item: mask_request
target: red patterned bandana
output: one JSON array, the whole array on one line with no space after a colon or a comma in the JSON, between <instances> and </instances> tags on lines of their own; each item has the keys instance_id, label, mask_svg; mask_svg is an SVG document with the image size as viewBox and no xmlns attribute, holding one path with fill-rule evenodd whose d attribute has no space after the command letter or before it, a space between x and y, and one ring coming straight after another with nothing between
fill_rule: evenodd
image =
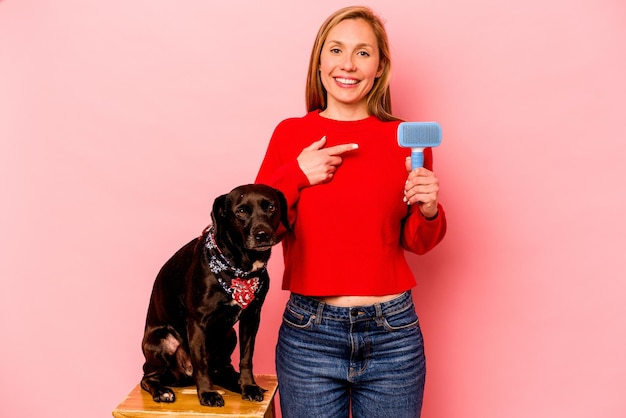
<instances>
[{"instance_id":1,"label":"red patterned bandana","mask_svg":"<svg viewBox=\"0 0 626 418\"><path fill-rule=\"evenodd\" d=\"M254 278L246 280L238 278L234 278L231 282L230 288L233 300L237 303L244 309L255 299L255 295L259 288L259 282L260 282L258 277L254 277Z\"/></svg>"}]
</instances>

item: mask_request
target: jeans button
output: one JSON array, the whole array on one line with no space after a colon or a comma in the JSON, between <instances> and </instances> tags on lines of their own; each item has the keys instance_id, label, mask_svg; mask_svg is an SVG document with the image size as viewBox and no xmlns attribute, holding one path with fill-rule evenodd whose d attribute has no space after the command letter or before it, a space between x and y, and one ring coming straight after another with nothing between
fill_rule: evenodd
<instances>
[{"instance_id":1,"label":"jeans button","mask_svg":"<svg viewBox=\"0 0 626 418\"><path fill-rule=\"evenodd\" d=\"M351 308L350 312L351 316L355 317L358 316L359 311L358 310L357 308Z\"/></svg>"}]
</instances>

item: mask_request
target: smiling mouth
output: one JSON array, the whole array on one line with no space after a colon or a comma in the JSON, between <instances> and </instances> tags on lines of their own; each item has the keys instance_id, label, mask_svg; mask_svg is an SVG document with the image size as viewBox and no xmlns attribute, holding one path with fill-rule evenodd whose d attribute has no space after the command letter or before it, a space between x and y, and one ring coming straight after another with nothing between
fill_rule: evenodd
<instances>
[{"instance_id":1,"label":"smiling mouth","mask_svg":"<svg viewBox=\"0 0 626 418\"><path fill-rule=\"evenodd\" d=\"M338 77L336 77L335 80L336 81L339 83L347 85L356 85L359 81L354 79L350 79Z\"/></svg>"}]
</instances>

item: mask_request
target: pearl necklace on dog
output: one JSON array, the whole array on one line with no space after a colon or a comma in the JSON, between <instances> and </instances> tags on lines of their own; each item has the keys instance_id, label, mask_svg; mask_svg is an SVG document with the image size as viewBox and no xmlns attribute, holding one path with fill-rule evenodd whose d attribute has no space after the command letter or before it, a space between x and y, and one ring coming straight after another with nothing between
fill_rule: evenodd
<instances>
[{"instance_id":1,"label":"pearl necklace on dog","mask_svg":"<svg viewBox=\"0 0 626 418\"><path fill-rule=\"evenodd\" d=\"M265 270L265 266L247 272L235 266L222 254L215 241L214 232L214 226L210 225L205 231L206 235L205 247L209 250L209 267L216 276L219 283L226 293L230 295L234 301L244 309L254 300L256 295L261 287L261 282L258 275ZM226 271L234 276L229 286L220 276L220 273ZM251 277L254 273L255 277Z\"/></svg>"}]
</instances>

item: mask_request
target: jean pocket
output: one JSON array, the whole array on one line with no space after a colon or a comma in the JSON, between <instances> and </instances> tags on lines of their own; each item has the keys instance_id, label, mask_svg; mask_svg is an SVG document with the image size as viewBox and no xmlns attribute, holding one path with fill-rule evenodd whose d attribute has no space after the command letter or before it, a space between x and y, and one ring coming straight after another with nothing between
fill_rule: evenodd
<instances>
[{"instance_id":1,"label":"jean pocket","mask_svg":"<svg viewBox=\"0 0 626 418\"><path fill-rule=\"evenodd\" d=\"M310 328L315 318L315 315L308 312L297 309L288 304L285 309L283 316L283 322L287 325L299 329L306 329Z\"/></svg>"},{"instance_id":2,"label":"jean pocket","mask_svg":"<svg viewBox=\"0 0 626 418\"><path fill-rule=\"evenodd\" d=\"M417 315L414 309L408 309L401 312L389 315L384 315L382 323L385 328L390 331L398 331L413 328L419 328L419 320Z\"/></svg>"}]
</instances>

